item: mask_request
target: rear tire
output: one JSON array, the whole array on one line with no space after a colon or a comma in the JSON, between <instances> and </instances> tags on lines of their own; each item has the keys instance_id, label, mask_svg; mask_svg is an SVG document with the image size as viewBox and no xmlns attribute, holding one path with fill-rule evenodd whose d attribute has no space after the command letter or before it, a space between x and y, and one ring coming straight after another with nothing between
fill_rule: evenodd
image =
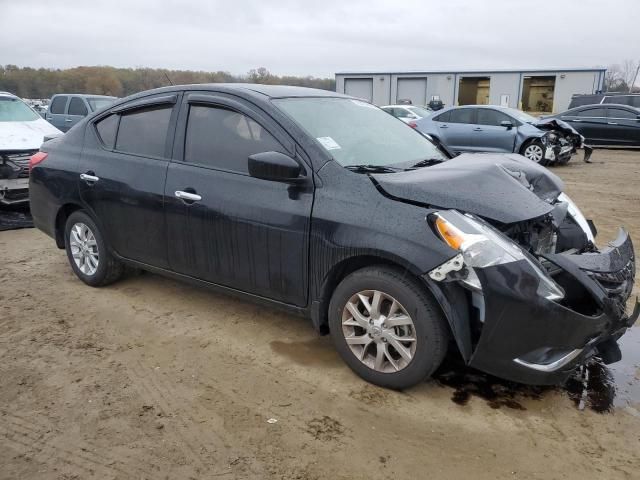
<instances>
[{"instance_id":1,"label":"rear tire","mask_svg":"<svg viewBox=\"0 0 640 480\"><path fill-rule=\"evenodd\" d=\"M90 216L81 209L72 213L66 220L64 236L66 253L70 264L75 274L86 284L93 287L105 286L118 280L124 273L124 265L120 262L109 252L101 232Z\"/></svg>"},{"instance_id":2,"label":"rear tire","mask_svg":"<svg viewBox=\"0 0 640 480\"><path fill-rule=\"evenodd\" d=\"M527 142L521 151L521 154L527 158L541 165L546 166L549 162L545 157L545 148L543 144L538 140L534 140Z\"/></svg>"},{"instance_id":3,"label":"rear tire","mask_svg":"<svg viewBox=\"0 0 640 480\"><path fill-rule=\"evenodd\" d=\"M448 332L442 311L423 285L398 269L380 266L361 269L347 276L335 289L329 307L329 326L335 348L350 368L361 377L367 381L385 388L402 389L410 387L422 381L437 369L445 355L448 342Z\"/></svg>"}]
</instances>

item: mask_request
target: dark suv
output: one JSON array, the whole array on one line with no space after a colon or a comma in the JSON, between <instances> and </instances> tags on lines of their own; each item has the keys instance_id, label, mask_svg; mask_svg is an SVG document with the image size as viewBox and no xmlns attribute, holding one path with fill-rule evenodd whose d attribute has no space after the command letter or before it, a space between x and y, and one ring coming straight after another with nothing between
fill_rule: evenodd
<instances>
[{"instance_id":1,"label":"dark suv","mask_svg":"<svg viewBox=\"0 0 640 480\"><path fill-rule=\"evenodd\" d=\"M89 286L103 286L120 278L128 265L222 290L310 317L317 331L331 334L337 349L348 365L366 380L391 388L407 388L434 372L450 346L470 365L512 380L540 384L562 382L577 365L598 352L608 362L620 358L616 340L634 323L640 309L629 316L624 309L635 279L634 253L630 238L622 229L612 246L599 250L595 245L593 228L563 191L561 179L521 155L461 155L452 159L423 135L369 103L331 92L296 87L218 84L170 87L137 94L82 120L63 137L49 141L31 160L31 209L35 224L65 249L72 269Z\"/></svg>"}]
</instances>

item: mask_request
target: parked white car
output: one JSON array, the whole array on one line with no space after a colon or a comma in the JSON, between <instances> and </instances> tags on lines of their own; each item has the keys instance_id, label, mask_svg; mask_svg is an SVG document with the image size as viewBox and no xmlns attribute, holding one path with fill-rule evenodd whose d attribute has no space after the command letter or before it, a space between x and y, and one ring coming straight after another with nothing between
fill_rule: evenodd
<instances>
[{"instance_id":1,"label":"parked white car","mask_svg":"<svg viewBox=\"0 0 640 480\"><path fill-rule=\"evenodd\" d=\"M406 123L414 122L420 119L431 115L434 112L425 107L412 105L387 105L380 107L385 111L395 117L398 118Z\"/></svg>"},{"instance_id":2,"label":"parked white car","mask_svg":"<svg viewBox=\"0 0 640 480\"><path fill-rule=\"evenodd\" d=\"M28 202L29 162L31 156L38 151L45 137L51 137L63 134L60 131L44 119L31 107L18 97L7 92L0 92L0 204L8 205Z\"/></svg>"}]
</instances>

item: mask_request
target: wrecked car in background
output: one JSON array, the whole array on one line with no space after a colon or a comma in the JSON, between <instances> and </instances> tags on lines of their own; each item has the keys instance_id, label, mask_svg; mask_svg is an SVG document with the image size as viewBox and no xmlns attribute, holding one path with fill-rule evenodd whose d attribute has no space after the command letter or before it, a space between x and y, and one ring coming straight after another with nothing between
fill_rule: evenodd
<instances>
[{"instance_id":1,"label":"wrecked car in background","mask_svg":"<svg viewBox=\"0 0 640 480\"><path fill-rule=\"evenodd\" d=\"M319 333L329 333L342 359L361 377L380 386L399 389L415 385L437 369L449 348L456 349L467 364L494 375L523 383L544 384L564 382L576 367L597 353L608 363L621 358L616 340L638 319L639 306L629 315L624 308L635 279L635 253L629 236L623 229L613 244L600 250L595 243L595 229L566 194L561 180L545 168L517 154L465 154L452 158L426 137L370 103L324 90L256 84L214 84L168 87L134 95L85 118L67 134L44 144L31 160L31 210L35 225L54 239L57 248L65 249L71 269L81 281L96 288L119 280L128 265L213 288L309 317Z\"/></svg>"},{"instance_id":2,"label":"wrecked car in background","mask_svg":"<svg viewBox=\"0 0 640 480\"><path fill-rule=\"evenodd\" d=\"M28 183L29 171L28 166L30 157L38 151L45 137L58 135L62 133L42 118L38 113L19 98L7 92L0 92L0 204L10 205L28 202Z\"/></svg>"},{"instance_id":3,"label":"wrecked car in background","mask_svg":"<svg viewBox=\"0 0 640 480\"><path fill-rule=\"evenodd\" d=\"M566 164L581 146L585 151L584 161L588 163L592 152L591 148L584 144L584 138L568 124L558 119L547 119L541 120L516 109L496 106L475 105L460 107L451 107L438 114L415 121L418 130L433 137L441 142L454 152L493 152L518 153L543 166L560 164Z\"/></svg>"}]
</instances>

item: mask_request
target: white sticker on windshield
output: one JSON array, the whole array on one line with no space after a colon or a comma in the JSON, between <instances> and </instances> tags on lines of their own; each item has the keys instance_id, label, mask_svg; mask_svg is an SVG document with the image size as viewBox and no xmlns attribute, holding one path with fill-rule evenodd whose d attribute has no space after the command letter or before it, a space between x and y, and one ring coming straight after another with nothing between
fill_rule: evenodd
<instances>
[{"instance_id":1,"label":"white sticker on windshield","mask_svg":"<svg viewBox=\"0 0 640 480\"><path fill-rule=\"evenodd\" d=\"M332 150L341 149L340 145L331 137L327 136L325 137L317 137L317 139L326 150Z\"/></svg>"}]
</instances>

